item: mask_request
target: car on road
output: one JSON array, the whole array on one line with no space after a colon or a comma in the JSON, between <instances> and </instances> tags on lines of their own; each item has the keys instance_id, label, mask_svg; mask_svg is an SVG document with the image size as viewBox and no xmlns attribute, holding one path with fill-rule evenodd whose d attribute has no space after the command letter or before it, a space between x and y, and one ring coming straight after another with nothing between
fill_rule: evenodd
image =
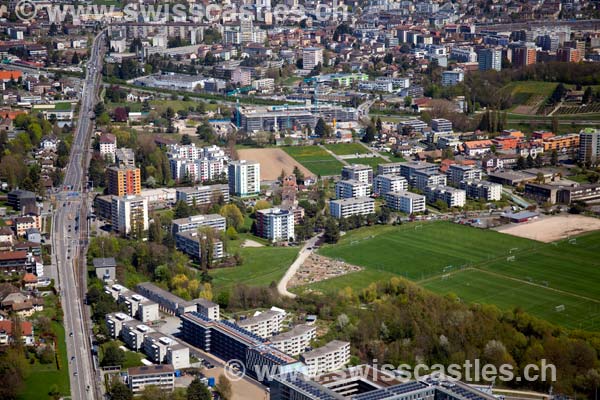
<instances>
[{"instance_id":1,"label":"car on road","mask_svg":"<svg viewBox=\"0 0 600 400\"><path fill-rule=\"evenodd\" d=\"M71 361L74 361L75 360L75 356L71 356Z\"/></svg>"},{"instance_id":2,"label":"car on road","mask_svg":"<svg viewBox=\"0 0 600 400\"><path fill-rule=\"evenodd\" d=\"M69 335L71 337L73 337L73 332L70 332Z\"/></svg>"},{"instance_id":3,"label":"car on road","mask_svg":"<svg viewBox=\"0 0 600 400\"><path fill-rule=\"evenodd\" d=\"M74 373L74 376L78 376L78 372L76 370Z\"/></svg>"}]
</instances>

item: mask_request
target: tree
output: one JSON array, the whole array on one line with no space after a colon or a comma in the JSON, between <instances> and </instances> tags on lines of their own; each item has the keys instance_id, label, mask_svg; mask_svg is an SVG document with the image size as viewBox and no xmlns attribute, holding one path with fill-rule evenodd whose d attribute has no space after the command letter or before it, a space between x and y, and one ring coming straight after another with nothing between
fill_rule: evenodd
<instances>
[{"instance_id":1,"label":"tree","mask_svg":"<svg viewBox=\"0 0 600 400\"><path fill-rule=\"evenodd\" d=\"M366 129L364 136L362 137L361 141L365 143L370 143L374 141L376 132L375 128L371 123Z\"/></svg>"},{"instance_id":2,"label":"tree","mask_svg":"<svg viewBox=\"0 0 600 400\"><path fill-rule=\"evenodd\" d=\"M128 119L128 110L123 107L118 107L114 109L113 117L116 122L126 122Z\"/></svg>"},{"instance_id":3,"label":"tree","mask_svg":"<svg viewBox=\"0 0 600 400\"><path fill-rule=\"evenodd\" d=\"M71 62L71 63L76 65L80 63L80 59L78 54L79 53L75 52L72 57Z\"/></svg>"},{"instance_id":4,"label":"tree","mask_svg":"<svg viewBox=\"0 0 600 400\"><path fill-rule=\"evenodd\" d=\"M534 162L533 158L530 153L527 157L526 162L527 168L533 168L534 166Z\"/></svg>"},{"instance_id":5,"label":"tree","mask_svg":"<svg viewBox=\"0 0 600 400\"><path fill-rule=\"evenodd\" d=\"M340 237L340 232L338 224L333 218L329 218L326 223L325 226L324 238L326 243L328 243L333 244L338 242Z\"/></svg>"},{"instance_id":6,"label":"tree","mask_svg":"<svg viewBox=\"0 0 600 400\"><path fill-rule=\"evenodd\" d=\"M232 390L231 383L227 377L225 375L221 374L218 378L218 383L217 383L215 388L223 400L231 400L232 394Z\"/></svg>"},{"instance_id":7,"label":"tree","mask_svg":"<svg viewBox=\"0 0 600 400\"><path fill-rule=\"evenodd\" d=\"M316 135L323 138L327 138L331 136L331 129L329 125L327 124L323 118L319 118L316 125L314 130Z\"/></svg>"},{"instance_id":8,"label":"tree","mask_svg":"<svg viewBox=\"0 0 600 400\"><path fill-rule=\"evenodd\" d=\"M226 218L228 226L233 226L238 232L244 223L244 218L239 208L234 204L228 204L223 206L222 206L219 212L220 215Z\"/></svg>"},{"instance_id":9,"label":"tree","mask_svg":"<svg viewBox=\"0 0 600 400\"><path fill-rule=\"evenodd\" d=\"M190 136L187 134L183 134L181 138L181 144L184 145L188 145L192 143Z\"/></svg>"},{"instance_id":10,"label":"tree","mask_svg":"<svg viewBox=\"0 0 600 400\"><path fill-rule=\"evenodd\" d=\"M128 386L118 379L115 379L111 386L109 391L111 400L133 400L133 393Z\"/></svg>"},{"instance_id":11,"label":"tree","mask_svg":"<svg viewBox=\"0 0 600 400\"><path fill-rule=\"evenodd\" d=\"M522 170L526 168L526 163L525 159L521 156L519 156L517 160L516 167L517 170Z\"/></svg>"},{"instance_id":12,"label":"tree","mask_svg":"<svg viewBox=\"0 0 600 400\"><path fill-rule=\"evenodd\" d=\"M558 153L556 149L554 149L551 154L551 164L552 166L556 166L558 163Z\"/></svg>"},{"instance_id":13,"label":"tree","mask_svg":"<svg viewBox=\"0 0 600 400\"><path fill-rule=\"evenodd\" d=\"M200 380L197 376L190 384L187 389L187 395L186 400L211 400L212 398L211 392L208 389Z\"/></svg>"},{"instance_id":14,"label":"tree","mask_svg":"<svg viewBox=\"0 0 600 400\"><path fill-rule=\"evenodd\" d=\"M293 174L298 182L303 182L305 178L304 174L303 173L297 165L295 165L293 170Z\"/></svg>"},{"instance_id":15,"label":"tree","mask_svg":"<svg viewBox=\"0 0 600 400\"><path fill-rule=\"evenodd\" d=\"M111 343L105 347L102 360L100 364L103 366L121 366L125 359L125 355L123 351L115 343Z\"/></svg>"},{"instance_id":16,"label":"tree","mask_svg":"<svg viewBox=\"0 0 600 400\"><path fill-rule=\"evenodd\" d=\"M552 129L555 134L558 134L559 132L559 121L557 117L555 116L553 116L551 121L552 125Z\"/></svg>"},{"instance_id":17,"label":"tree","mask_svg":"<svg viewBox=\"0 0 600 400\"><path fill-rule=\"evenodd\" d=\"M412 97L410 96L406 96L404 99L404 107L407 108L411 106L412 104Z\"/></svg>"},{"instance_id":18,"label":"tree","mask_svg":"<svg viewBox=\"0 0 600 400\"><path fill-rule=\"evenodd\" d=\"M174 217L178 219L179 218L184 218L188 217L192 215L192 211L191 207L187 204L187 202L181 200L176 203L174 213Z\"/></svg>"},{"instance_id":19,"label":"tree","mask_svg":"<svg viewBox=\"0 0 600 400\"><path fill-rule=\"evenodd\" d=\"M584 92L582 99L582 103L585 104L587 104L592 100L593 94L592 88L589 85Z\"/></svg>"},{"instance_id":20,"label":"tree","mask_svg":"<svg viewBox=\"0 0 600 400\"><path fill-rule=\"evenodd\" d=\"M383 127L381 118L378 117L376 121L376 130L378 134L381 134Z\"/></svg>"}]
</instances>

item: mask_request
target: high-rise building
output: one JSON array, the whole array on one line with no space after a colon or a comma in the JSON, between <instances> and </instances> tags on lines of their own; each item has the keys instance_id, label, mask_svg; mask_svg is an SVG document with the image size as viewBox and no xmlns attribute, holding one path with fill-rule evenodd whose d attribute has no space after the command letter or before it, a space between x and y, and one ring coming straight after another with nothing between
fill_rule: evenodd
<instances>
[{"instance_id":1,"label":"high-rise building","mask_svg":"<svg viewBox=\"0 0 600 400\"><path fill-rule=\"evenodd\" d=\"M230 194L240 196L240 197L255 195L260 193L260 165L258 162L246 160L231 161L228 166L228 178Z\"/></svg>"},{"instance_id":2,"label":"high-rise building","mask_svg":"<svg viewBox=\"0 0 600 400\"><path fill-rule=\"evenodd\" d=\"M522 46L512 49L512 63L513 67L519 68L529 66L527 65L535 64L537 59L537 51L535 47L527 46Z\"/></svg>"},{"instance_id":3,"label":"high-rise building","mask_svg":"<svg viewBox=\"0 0 600 400\"><path fill-rule=\"evenodd\" d=\"M580 62L583 58L583 54L578 49L570 47L563 47L558 49L557 54L557 61L566 62Z\"/></svg>"},{"instance_id":4,"label":"high-rise building","mask_svg":"<svg viewBox=\"0 0 600 400\"><path fill-rule=\"evenodd\" d=\"M122 167L111 167L106 170L106 175L108 194L117 196L136 195L141 194L141 179L140 168L132 167L120 166Z\"/></svg>"},{"instance_id":5,"label":"high-rise building","mask_svg":"<svg viewBox=\"0 0 600 400\"><path fill-rule=\"evenodd\" d=\"M502 52L500 49L490 48L485 48L478 51L479 70L484 71L489 70L493 70L500 71L502 67Z\"/></svg>"},{"instance_id":6,"label":"high-rise building","mask_svg":"<svg viewBox=\"0 0 600 400\"><path fill-rule=\"evenodd\" d=\"M314 47L308 47L303 49L303 70L312 70L318 65L323 63L323 49Z\"/></svg>"},{"instance_id":7,"label":"high-rise building","mask_svg":"<svg viewBox=\"0 0 600 400\"><path fill-rule=\"evenodd\" d=\"M591 128L586 128L580 132L579 139L579 159L583 162L587 162L595 164L600 156L600 133L597 129Z\"/></svg>"},{"instance_id":8,"label":"high-rise building","mask_svg":"<svg viewBox=\"0 0 600 400\"><path fill-rule=\"evenodd\" d=\"M121 234L126 234L135 233L139 231L146 231L148 228L148 200L144 197L131 195L127 196L113 197L111 209L112 215L111 221L113 230Z\"/></svg>"},{"instance_id":9,"label":"high-rise building","mask_svg":"<svg viewBox=\"0 0 600 400\"><path fill-rule=\"evenodd\" d=\"M294 215L292 211L278 208L271 208L257 211L256 216L257 236L274 241L286 241L291 238L295 238L294 225Z\"/></svg>"},{"instance_id":10,"label":"high-rise building","mask_svg":"<svg viewBox=\"0 0 600 400\"><path fill-rule=\"evenodd\" d=\"M341 175L343 180L354 180L371 185L373 182L373 170L371 166L360 164L351 164L343 167Z\"/></svg>"}]
</instances>

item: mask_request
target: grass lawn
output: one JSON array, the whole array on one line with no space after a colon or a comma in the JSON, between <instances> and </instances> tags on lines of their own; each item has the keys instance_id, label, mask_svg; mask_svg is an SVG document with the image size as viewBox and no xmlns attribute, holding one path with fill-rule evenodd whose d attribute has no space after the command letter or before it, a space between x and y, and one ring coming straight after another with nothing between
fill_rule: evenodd
<instances>
[{"instance_id":1,"label":"grass lawn","mask_svg":"<svg viewBox=\"0 0 600 400\"><path fill-rule=\"evenodd\" d=\"M334 154L339 155L366 154L370 153L370 151L359 143L340 143L336 144L328 144L323 146L334 153Z\"/></svg>"},{"instance_id":2,"label":"grass lawn","mask_svg":"<svg viewBox=\"0 0 600 400\"><path fill-rule=\"evenodd\" d=\"M516 307L520 307L530 314L569 328L579 328L593 330L600 328L600 304L570 295L558 293L548 289L509 279L489 274L483 271L471 270L465 270L444 278L440 277L422 284L425 288L438 293L455 293L465 302L485 304L494 304L503 309L510 309ZM557 311L555 307L559 305L565 305L565 310L561 312Z\"/></svg>"},{"instance_id":3,"label":"grass lawn","mask_svg":"<svg viewBox=\"0 0 600 400\"><path fill-rule=\"evenodd\" d=\"M377 226L352 231L343 237L338 244L323 247L320 252L324 255L365 267L365 271L352 274L311 285L310 288L321 290L325 292L335 292L347 285L358 291L372 282L388 279L391 274L400 275L417 282L428 289L441 294L454 293L466 302L489 303L504 308L519 306L533 315L570 328L600 329L600 287L590 283L600 281L600 260L597 255L600 248L600 232L594 232L576 237L575 244L565 240L552 243L545 243L519 238L489 230L483 230L445 222L407 224L399 227ZM565 305L565 311L555 311L557 305ZM508 261L508 255L515 256L514 260Z\"/></svg>"},{"instance_id":4,"label":"grass lawn","mask_svg":"<svg viewBox=\"0 0 600 400\"><path fill-rule=\"evenodd\" d=\"M268 286L273 281L277 282L282 278L286 271L298 254L299 248L295 247L277 247L266 246L257 248L245 247L238 250L243 260L243 264L238 267L224 268L211 271L213 291L216 294L225 289L230 289L234 286L239 283L255 286ZM232 252L236 251L229 246L228 251ZM259 241L255 238L251 238L252 240Z\"/></svg>"},{"instance_id":5,"label":"grass lawn","mask_svg":"<svg viewBox=\"0 0 600 400\"><path fill-rule=\"evenodd\" d=\"M339 175L343 166L341 163L323 149L316 146L296 146L292 147L283 147L282 149L301 164L303 165L313 173L322 176Z\"/></svg>"},{"instance_id":6,"label":"grass lawn","mask_svg":"<svg viewBox=\"0 0 600 400\"><path fill-rule=\"evenodd\" d=\"M362 164L370 166L376 169L379 164L383 164L388 162L387 161L379 157L372 157L370 158L358 158L346 159L347 162L351 164Z\"/></svg>"},{"instance_id":7,"label":"grass lawn","mask_svg":"<svg viewBox=\"0 0 600 400\"><path fill-rule=\"evenodd\" d=\"M53 322L53 329L56 335L59 354L59 359L60 369L58 369L56 363L48 364L41 364L37 362L34 364L27 364L28 368L27 375L24 382L24 389L18 398L24 400L46 400L50 399L48 393L54 386L62 395L67 396L70 394L70 387L68 365L68 360L66 352L66 344L64 327L57 322Z\"/></svg>"},{"instance_id":8,"label":"grass lawn","mask_svg":"<svg viewBox=\"0 0 600 400\"><path fill-rule=\"evenodd\" d=\"M494 231L477 229L447 222L434 222L432 223L408 224L400 226L375 226L349 232L335 245L327 245L320 250L321 254L374 270L389 272L414 280L418 280L442 274L444 268L450 266L456 267L478 263L493 257L505 256L509 249L516 247L525 248L542 245L540 243L503 234ZM371 282L365 281L362 286L367 286Z\"/></svg>"},{"instance_id":9,"label":"grass lawn","mask_svg":"<svg viewBox=\"0 0 600 400\"><path fill-rule=\"evenodd\" d=\"M558 84L559 83L554 82L532 81L514 81L505 86L506 89L510 89L513 95L517 95L520 93L526 93L538 95L550 96Z\"/></svg>"}]
</instances>

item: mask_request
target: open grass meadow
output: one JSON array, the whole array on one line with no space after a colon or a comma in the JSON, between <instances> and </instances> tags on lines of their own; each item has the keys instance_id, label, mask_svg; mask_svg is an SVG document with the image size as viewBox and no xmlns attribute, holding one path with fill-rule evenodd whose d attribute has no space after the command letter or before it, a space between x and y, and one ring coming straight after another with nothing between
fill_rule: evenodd
<instances>
[{"instance_id":1,"label":"open grass meadow","mask_svg":"<svg viewBox=\"0 0 600 400\"><path fill-rule=\"evenodd\" d=\"M346 159L347 162L351 164L362 164L370 166L376 169L379 164L384 164L389 162L383 159L384 158L376 157L371 157L369 158L358 158Z\"/></svg>"},{"instance_id":2,"label":"open grass meadow","mask_svg":"<svg viewBox=\"0 0 600 400\"><path fill-rule=\"evenodd\" d=\"M398 227L386 227L376 226L353 231L344 236L338 244L323 247L320 252L327 256L365 267L366 270L310 285L311 289L334 293L345 286L360 290L372 282L389 279L391 275L399 275L414 281L434 292L441 294L453 293L466 302L494 304L503 309L520 307L533 315L569 328L600 329L600 288L592 283L600 281L600 259L597 254L600 247L600 231L580 236L573 240L565 240L553 243L543 243L487 230L483 230L445 222L409 224Z\"/></svg>"},{"instance_id":3,"label":"open grass meadow","mask_svg":"<svg viewBox=\"0 0 600 400\"><path fill-rule=\"evenodd\" d=\"M65 331L63 326L54 321L52 326L56 336L58 351L58 365L60 365L60 370L57 366L57 363L47 364L42 364L37 361L33 364L27 363L27 374L24 381L24 388L17 399L24 400L47 400L51 398L49 392L54 389L63 396L68 396L70 392L70 387L68 367L68 359L66 349Z\"/></svg>"},{"instance_id":4,"label":"open grass meadow","mask_svg":"<svg viewBox=\"0 0 600 400\"><path fill-rule=\"evenodd\" d=\"M367 154L371 152L359 143L338 143L336 144L330 144L324 145L325 148L333 152L334 154L339 155Z\"/></svg>"},{"instance_id":5,"label":"open grass meadow","mask_svg":"<svg viewBox=\"0 0 600 400\"><path fill-rule=\"evenodd\" d=\"M230 289L239 283L255 286L268 286L273 281L278 282L283 276L298 254L299 248L295 247L277 247L265 246L263 247L251 247L239 248L236 250L228 249L229 252L238 252L242 257L244 263L240 266L213 270L210 274L212 278L213 292L216 294L225 289Z\"/></svg>"},{"instance_id":6,"label":"open grass meadow","mask_svg":"<svg viewBox=\"0 0 600 400\"><path fill-rule=\"evenodd\" d=\"M313 173L322 176L339 175L343 166L341 163L323 149L317 146L297 146L293 147L283 147L283 150Z\"/></svg>"}]
</instances>

